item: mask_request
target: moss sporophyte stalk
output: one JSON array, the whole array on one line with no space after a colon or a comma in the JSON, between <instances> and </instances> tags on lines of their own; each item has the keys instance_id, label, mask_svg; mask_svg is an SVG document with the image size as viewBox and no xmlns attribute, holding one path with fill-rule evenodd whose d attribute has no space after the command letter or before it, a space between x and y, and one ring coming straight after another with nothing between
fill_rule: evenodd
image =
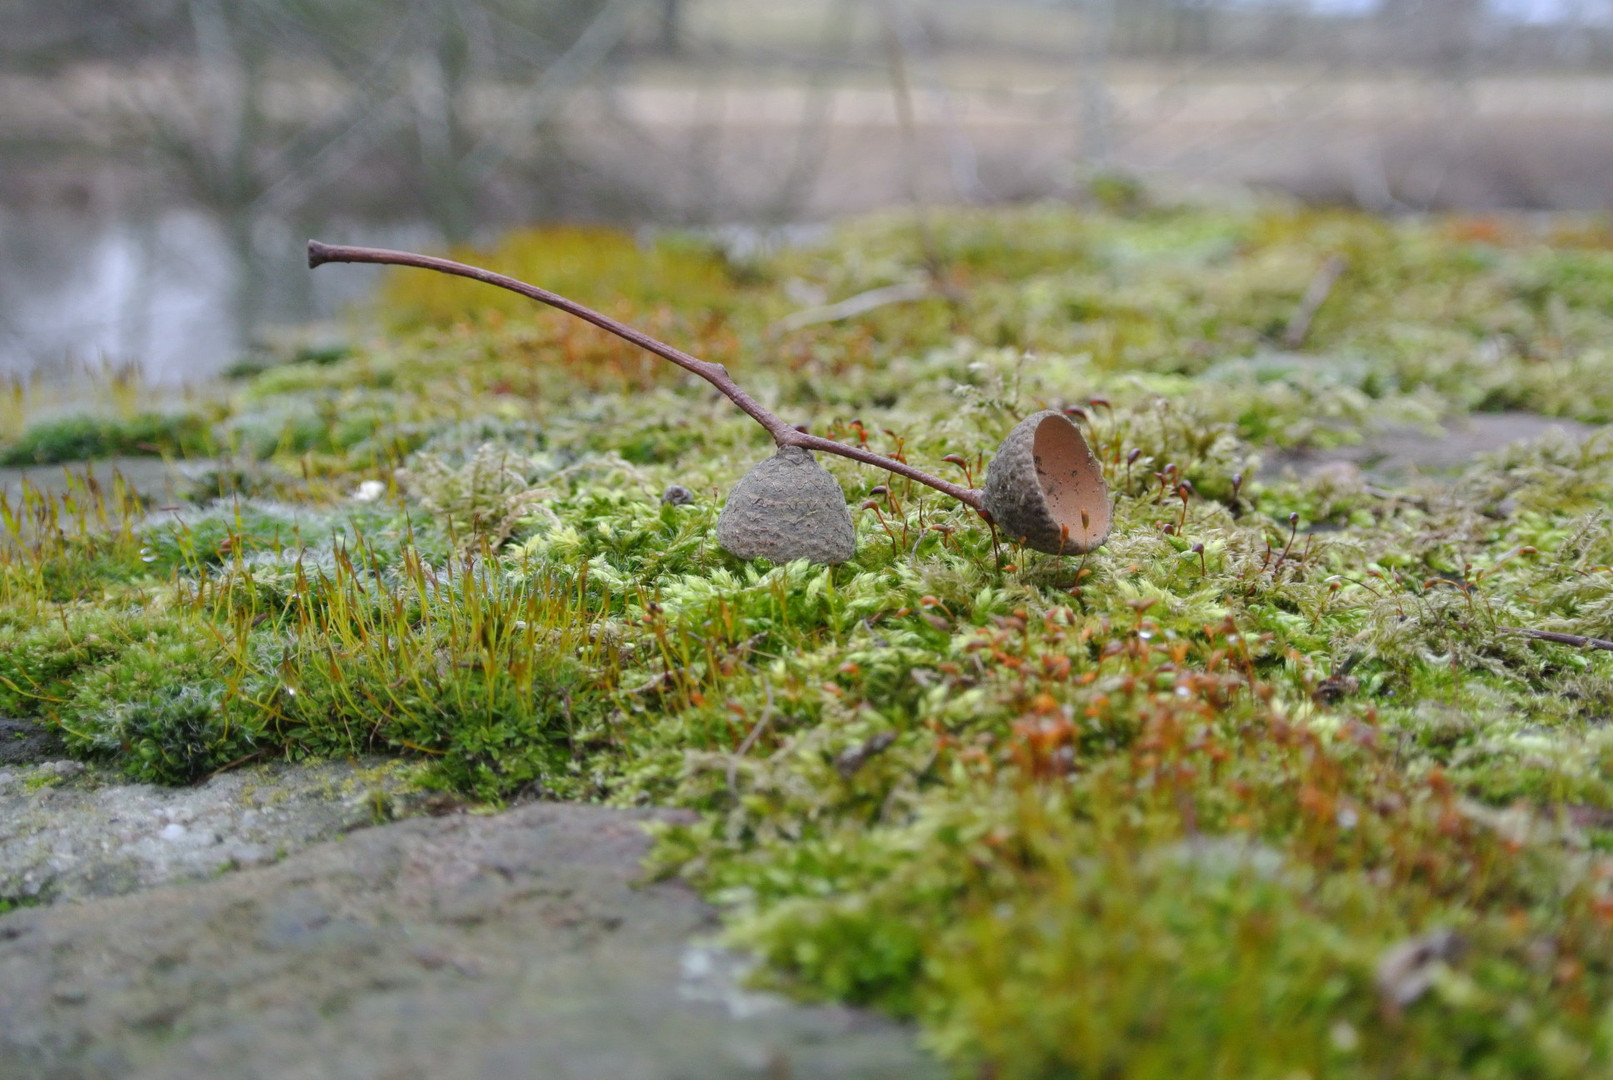
<instances>
[{"instance_id":1,"label":"moss sporophyte stalk","mask_svg":"<svg viewBox=\"0 0 1613 1080\"><path fill-rule=\"evenodd\" d=\"M681 806L697 816L658 835L654 869L684 877L714 901L774 986L914 1017L927 1044L968 1077L1579 1077L1613 1070L1613 652L1613 445L1596 427L1613 417L1613 243L1604 223L1488 218L1390 222L1338 211L1181 209L1144 203L1104 214L1053 206L937 213L922 267L906 217L866 218L821 244L737 264L697 237L601 241L569 229L513 234L495 250L454 256L598 301L608 315L720 365L777 430L684 368L565 314L446 275L392 271L374 308L383 328L316 356L291 347L178 409L125 382L57 402L42 383L5 395L7 483L0 507L0 714L52 725L76 754L145 781L188 784L244 762L381 752L411 763L447 798L490 804L540 797ZM923 273L948 284L837 320L796 321L792 295L859 296ZM808 561L763 545L823 514ZM743 506L761 514L748 549L722 521ZM1473 459L1431 453L1447 437L1489 446ZM104 453L93 473L53 463ZM1110 494L1091 507L1094 470Z\"/></svg>"}]
</instances>

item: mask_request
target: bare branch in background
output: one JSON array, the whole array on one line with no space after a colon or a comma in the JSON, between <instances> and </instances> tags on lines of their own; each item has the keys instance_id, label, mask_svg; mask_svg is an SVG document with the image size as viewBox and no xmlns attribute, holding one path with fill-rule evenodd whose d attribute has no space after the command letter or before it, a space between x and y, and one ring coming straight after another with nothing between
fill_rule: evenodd
<instances>
[{"instance_id":1,"label":"bare branch in background","mask_svg":"<svg viewBox=\"0 0 1613 1080\"><path fill-rule=\"evenodd\" d=\"M507 106L509 119L481 138L458 165L474 181L482 180L515 150L520 141L550 116L565 96L597 69L617 46L628 29L631 18L642 8L642 0L608 0L565 52L544 68L541 74L525 93Z\"/></svg>"},{"instance_id":2,"label":"bare branch in background","mask_svg":"<svg viewBox=\"0 0 1613 1080\"><path fill-rule=\"evenodd\" d=\"M1334 286L1347 267L1347 262L1342 256L1332 255L1325 260L1312 279L1299 305L1289 321L1282 337L1283 345L1291 350L1300 348L1307 336L1314 317L1330 295Z\"/></svg>"},{"instance_id":3,"label":"bare branch in background","mask_svg":"<svg viewBox=\"0 0 1613 1080\"><path fill-rule=\"evenodd\" d=\"M1081 75L1081 162L1089 170L1101 168L1108 164L1111 151L1110 140L1111 115L1109 64L1115 17L1115 0L1085 0L1086 27L1083 36L1084 47L1078 62Z\"/></svg>"},{"instance_id":4,"label":"bare branch in background","mask_svg":"<svg viewBox=\"0 0 1613 1080\"><path fill-rule=\"evenodd\" d=\"M907 57L902 39L895 29L897 18L893 13L896 0L887 0L882 7L884 37L900 137L902 174L926 268L932 281L939 284L943 279L943 260L930 223L926 197L921 178L920 148L912 93L907 74Z\"/></svg>"},{"instance_id":5,"label":"bare branch in background","mask_svg":"<svg viewBox=\"0 0 1613 1080\"><path fill-rule=\"evenodd\" d=\"M984 202L991 196L979 176L979 157L974 145L958 116L955 102L935 61L933 46L922 25L904 0L889 0L884 9L890 30L895 36L903 53L922 80L925 92L935 101L942 114L948 148L953 188L957 196L967 202Z\"/></svg>"},{"instance_id":6,"label":"bare branch in background","mask_svg":"<svg viewBox=\"0 0 1613 1080\"><path fill-rule=\"evenodd\" d=\"M1388 213L1457 208L1604 209L1613 202L1613 145L1605 138L1613 73L1613 18L1606 4L1561 5L1556 20L1512 18L1480 0L1388 0L1368 10L1277 0L797 0L782 4L663 0L9 0L0 45L0 207L50 205L128 235L139 217L200 210L237 265L217 281L238 281L242 321L308 318L311 292L289 311L285 235L326 228L402 230L428 244L551 219L773 227L903 204L916 208L924 266L938 282L943 255L931 218L936 203L1060 197L1083 172L1128 173L1168 192L1180 183L1220 190L1247 184ZM0 274L0 289L17 296L38 267ZM0 297L0 319L21 327L15 305ZM102 307L141 306L132 292Z\"/></svg>"},{"instance_id":7,"label":"bare branch in background","mask_svg":"<svg viewBox=\"0 0 1613 1080\"><path fill-rule=\"evenodd\" d=\"M908 302L939 294L933 283L928 281L898 283L865 291L835 303L803 309L781 319L774 326L775 331L790 332L812 325L850 319L893 303Z\"/></svg>"}]
</instances>

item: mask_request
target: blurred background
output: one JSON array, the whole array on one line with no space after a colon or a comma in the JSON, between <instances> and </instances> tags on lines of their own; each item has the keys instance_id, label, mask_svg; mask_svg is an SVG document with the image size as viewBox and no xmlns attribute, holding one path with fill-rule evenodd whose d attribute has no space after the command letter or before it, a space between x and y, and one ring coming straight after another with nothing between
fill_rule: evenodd
<instances>
[{"instance_id":1,"label":"blurred background","mask_svg":"<svg viewBox=\"0 0 1613 1080\"><path fill-rule=\"evenodd\" d=\"M61 378L86 367L137 367L158 383L215 375L256 338L333 313L374 283L358 271L315 280L301 267L304 238L430 248L491 240L514 225L562 221L700 230L734 250L807 239L820 222L883 206L1112 197L1134 182L1178 198L1245 199L1265 194L1403 215L1444 210L1606 211L1613 196L1613 0L9 0L0 37L0 377Z\"/></svg>"}]
</instances>

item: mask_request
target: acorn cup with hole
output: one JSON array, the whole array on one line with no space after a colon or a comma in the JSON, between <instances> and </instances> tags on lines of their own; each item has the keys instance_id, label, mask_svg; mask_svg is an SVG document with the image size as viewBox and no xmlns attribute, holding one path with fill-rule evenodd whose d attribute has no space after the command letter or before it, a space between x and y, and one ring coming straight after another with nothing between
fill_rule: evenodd
<instances>
[{"instance_id":1,"label":"acorn cup with hole","mask_svg":"<svg viewBox=\"0 0 1613 1080\"><path fill-rule=\"evenodd\" d=\"M992 522L1011 539L1035 550L1056 555L1085 554L1104 544L1112 524L1112 506L1101 468L1075 423L1058 411L1046 410L1025 418L1007 435L989 466L981 500Z\"/></svg>"},{"instance_id":2,"label":"acorn cup with hole","mask_svg":"<svg viewBox=\"0 0 1613 1080\"><path fill-rule=\"evenodd\" d=\"M833 565L845 562L856 556L855 532L842 488L829 472L802 446L783 446L771 457L753 467L738 481L725 502L715 529L720 546L740 558L766 558L778 564L804 558L815 563Z\"/></svg>"}]
</instances>

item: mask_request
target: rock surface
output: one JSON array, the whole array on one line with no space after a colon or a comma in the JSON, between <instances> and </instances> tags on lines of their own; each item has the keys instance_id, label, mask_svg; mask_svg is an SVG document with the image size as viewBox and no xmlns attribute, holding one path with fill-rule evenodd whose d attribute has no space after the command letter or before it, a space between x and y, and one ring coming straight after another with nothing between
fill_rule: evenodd
<instances>
[{"instance_id":1,"label":"rock surface","mask_svg":"<svg viewBox=\"0 0 1613 1080\"><path fill-rule=\"evenodd\" d=\"M0 718L0 767L32 764L64 757L66 753L65 743L55 731L28 720Z\"/></svg>"},{"instance_id":2,"label":"rock surface","mask_svg":"<svg viewBox=\"0 0 1613 1080\"><path fill-rule=\"evenodd\" d=\"M642 883L639 864L648 842L642 825L651 813L562 804L532 804L495 816L423 818L357 831L268 867L86 903L22 909L0 917L0 1075L12 1080L53 1078L399 1080L411 1078L649 1080L925 1078L941 1073L917 1053L906 1030L849 1009L799 1006L736 988L729 954L689 942L713 929L712 910L678 882Z\"/></svg>"},{"instance_id":3,"label":"rock surface","mask_svg":"<svg viewBox=\"0 0 1613 1080\"><path fill-rule=\"evenodd\" d=\"M1486 414L1480 413L1454 419L1435 432L1404 426L1394 426L1372 433L1359 444L1317 450L1284 452L1271 456L1261 469L1264 479L1277 479L1290 470L1301 478L1341 463L1357 466L1368 480L1378 483L1399 483L1417 477L1444 478L1470 464L1480 454L1494 452L1514 443L1555 436L1579 443L1590 437L1598 428L1571 420L1517 412Z\"/></svg>"},{"instance_id":4,"label":"rock surface","mask_svg":"<svg viewBox=\"0 0 1613 1080\"><path fill-rule=\"evenodd\" d=\"M184 467L153 457L114 457L96 461L76 461L59 464L0 468L0 495L15 499L20 496L24 482L33 490L59 496L69 491L75 483L82 483L85 478L94 478L108 494L112 491L114 475L121 477L130 488L148 498L160 501L175 501L183 497L186 481Z\"/></svg>"},{"instance_id":5,"label":"rock surface","mask_svg":"<svg viewBox=\"0 0 1613 1080\"><path fill-rule=\"evenodd\" d=\"M75 899L115 895L172 881L208 878L226 869L272 863L285 854L396 813L410 774L404 766L373 761L249 767L226 773L192 788L167 788L123 782L121 778L65 759L24 767L0 765L0 899L15 901ZM35 751L51 749L48 739L35 729L17 744L33 742Z\"/></svg>"}]
</instances>

